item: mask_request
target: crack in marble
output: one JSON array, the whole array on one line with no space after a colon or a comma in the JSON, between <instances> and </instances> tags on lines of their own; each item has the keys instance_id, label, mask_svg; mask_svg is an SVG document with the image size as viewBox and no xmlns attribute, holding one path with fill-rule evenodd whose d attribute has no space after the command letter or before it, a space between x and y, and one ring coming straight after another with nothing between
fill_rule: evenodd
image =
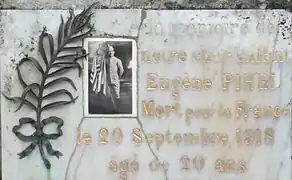
<instances>
[{"instance_id":1,"label":"crack in marble","mask_svg":"<svg viewBox=\"0 0 292 180\"><path fill-rule=\"evenodd\" d=\"M75 172L74 175L74 180L77 180L77 177L76 179L81 163L82 159L85 153L86 148L83 146L82 149L81 155L78 160L77 166L74 172Z\"/></svg>"},{"instance_id":2,"label":"crack in marble","mask_svg":"<svg viewBox=\"0 0 292 180\"><path fill-rule=\"evenodd\" d=\"M283 163L281 161L280 166L277 172L277 180L279 180L281 170L283 166Z\"/></svg>"},{"instance_id":3,"label":"crack in marble","mask_svg":"<svg viewBox=\"0 0 292 180\"><path fill-rule=\"evenodd\" d=\"M158 161L161 165L162 163L159 158L155 153L149 142L146 140L147 145L150 151L155 158L157 162ZM146 137L147 133L145 132L144 127L142 123L139 118L138 116L137 121L138 123L144 136ZM169 180L166 168L163 166L162 167L164 173L165 179L165 180Z\"/></svg>"},{"instance_id":4,"label":"crack in marble","mask_svg":"<svg viewBox=\"0 0 292 180\"><path fill-rule=\"evenodd\" d=\"M147 13L146 10L142 9L141 12L140 23L138 27L138 31L137 38L139 38L142 26L144 21L147 17Z\"/></svg>"},{"instance_id":5,"label":"crack in marble","mask_svg":"<svg viewBox=\"0 0 292 180\"><path fill-rule=\"evenodd\" d=\"M142 26L144 21L147 17L147 13L146 10L142 9L141 12L141 16L140 23L138 27L137 41L139 38ZM157 161L162 164L159 158L155 153L153 149L148 141L146 141L148 148ZM140 122L139 113L138 116L136 119L144 136L146 137L147 135L147 133L146 133L143 125L141 121ZM169 180L166 168L163 165L162 167L164 174L165 180ZM137 49L139 53L139 50L138 43L136 43ZM138 73L139 75L138 71L139 67L138 66L137 68L137 76L139 76ZM139 95L139 87L138 89L137 87L138 94ZM138 58L138 53L137 55L137 60ZM136 78L139 80L139 77ZM138 99L137 104L138 102L139 101ZM139 107L138 104L137 107ZM137 85L139 84L138 82ZM139 62L138 65L139 66ZM138 97L139 100L139 98L139 96Z\"/></svg>"},{"instance_id":6,"label":"crack in marble","mask_svg":"<svg viewBox=\"0 0 292 180\"><path fill-rule=\"evenodd\" d=\"M68 180L68 175L70 167L71 164L74 156L76 152L78 146L79 146L78 142L76 142L75 146L70 156L66 169L65 176L65 180ZM82 118L80 122L77 127L77 133L80 128L85 118Z\"/></svg>"},{"instance_id":7,"label":"crack in marble","mask_svg":"<svg viewBox=\"0 0 292 180\"><path fill-rule=\"evenodd\" d=\"M273 48L272 46L273 51L275 51L279 36L280 32L279 33L280 29L280 25L281 17L279 13L278 17L279 16L277 23L277 30L273 43ZM277 173L277 178L278 180L280 169L281 169L281 165ZM269 166L267 174L268 173L270 172L270 168L272 167ZM279 67L279 65L277 65L276 69L280 68ZM279 87L280 89L281 84L280 82ZM272 63L272 69L273 67L274 63L273 65ZM281 96L281 93L280 94Z\"/></svg>"},{"instance_id":8,"label":"crack in marble","mask_svg":"<svg viewBox=\"0 0 292 180\"><path fill-rule=\"evenodd\" d=\"M280 30L281 14L277 15L279 16L277 23L277 30L273 43L273 48L272 48L274 52L276 50L276 46L279 38ZM277 173L277 180L278 180L280 176L280 172L283 166L283 163L281 162L280 166ZM287 107L291 106L292 99L290 99L286 106ZM281 86L281 82L282 78L280 78L279 89ZM292 115L291 113L291 117L290 120L292 124ZM277 64L278 67L276 67L280 69L280 66L281 65ZM290 141L292 141L292 138L290 134ZM280 93L280 97L282 94L283 93ZM269 166L268 173L270 170L269 171L270 167ZM290 157L291 159L292 157L292 156ZM291 107L290 110L291 112Z\"/></svg>"},{"instance_id":9,"label":"crack in marble","mask_svg":"<svg viewBox=\"0 0 292 180\"><path fill-rule=\"evenodd\" d=\"M281 16L279 13L279 17L277 23L277 30L276 35L273 42L273 48L272 46L273 51L275 51L279 36L280 32L279 33L280 29ZM279 64L274 64L276 65L275 69L276 67L276 71L277 71L278 68L279 70ZM280 78L279 89L281 85L281 80ZM271 72L274 65L273 63L272 65L271 70ZM277 72L274 72L276 73L277 73Z\"/></svg>"}]
</instances>

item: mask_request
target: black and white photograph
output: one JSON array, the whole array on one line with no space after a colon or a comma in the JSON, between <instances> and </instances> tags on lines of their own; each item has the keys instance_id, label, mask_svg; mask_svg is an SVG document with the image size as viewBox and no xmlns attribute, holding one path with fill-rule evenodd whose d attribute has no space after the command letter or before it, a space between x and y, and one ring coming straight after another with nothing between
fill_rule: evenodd
<instances>
[{"instance_id":1,"label":"black and white photograph","mask_svg":"<svg viewBox=\"0 0 292 180\"><path fill-rule=\"evenodd\" d=\"M118 39L96 38L87 38L84 42L84 48L88 53L87 60L84 64L84 92L85 96L84 100L85 110L85 116L94 117L136 117L136 88L137 48L134 40L128 39Z\"/></svg>"}]
</instances>

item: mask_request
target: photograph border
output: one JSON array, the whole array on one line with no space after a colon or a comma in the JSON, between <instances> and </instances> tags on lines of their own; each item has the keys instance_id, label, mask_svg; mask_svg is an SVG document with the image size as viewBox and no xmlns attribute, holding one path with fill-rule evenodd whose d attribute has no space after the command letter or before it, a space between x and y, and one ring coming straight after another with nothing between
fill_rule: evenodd
<instances>
[{"instance_id":1,"label":"photograph border","mask_svg":"<svg viewBox=\"0 0 292 180\"><path fill-rule=\"evenodd\" d=\"M101 41L107 42L112 41L128 41L132 42L132 114L90 114L89 111L89 101L88 96L89 92L88 85L89 82L88 77L88 55L85 60L84 62L83 60L83 75L82 79L83 93L83 109L84 117L88 117L109 118L122 118L133 117L137 117L138 110L137 107L137 92L138 94L137 85L137 68L138 70L137 61L137 56L138 54L136 42L134 39L124 38L107 38L91 37L89 38L85 38L83 42L83 48L87 51L85 52L89 52L88 46L89 42L94 41L100 42Z\"/></svg>"}]
</instances>

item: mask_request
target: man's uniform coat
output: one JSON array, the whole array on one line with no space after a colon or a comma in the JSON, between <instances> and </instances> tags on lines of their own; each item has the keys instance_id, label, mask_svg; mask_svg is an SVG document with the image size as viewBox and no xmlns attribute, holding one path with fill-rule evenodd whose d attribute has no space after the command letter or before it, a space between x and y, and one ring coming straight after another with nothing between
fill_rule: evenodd
<instances>
[{"instance_id":1,"label":"man's uniform coat","mask_svg":"<svg viewBox=\"0 0 292 180\"><path fill-rule=\"evenodd\" d=\"M122 75L124 71L123 65L121 60L115 57L111 57L110 60L110 64L109 71L110 81L114 91L115 95L115 96L118 100L120 97L120 78Z\"/></svg>"}]
</instances>

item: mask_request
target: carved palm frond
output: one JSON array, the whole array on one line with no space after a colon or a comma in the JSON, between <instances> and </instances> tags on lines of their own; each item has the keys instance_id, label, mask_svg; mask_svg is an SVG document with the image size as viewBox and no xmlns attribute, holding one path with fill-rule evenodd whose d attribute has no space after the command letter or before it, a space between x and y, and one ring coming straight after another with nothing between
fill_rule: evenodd
<instances>
[{"instance_id":1,"label":"carved palm frond","mask_svg":"<svg viewBox=\"0 0 292 180\"><path fill-rule=\"evenodd\" d=\"M93 14L91 11L98 3L93 3L89 8L85 9L79 14L75 16L73 10L69 10L70 15L65 23L62 15L56 43L57 47L54 46L54 37L47 32L45 27L39 37L39 52L44 63L44 68L35 58L26 56L25 58L21 59L16 69L20 83L24 89L20 97L9 97L2 93L5 98L20 103L16 111L17 111L26 105L36 112L36 120L29 117L20 118L19 125L14 126L12 130L15 135L21 140L25 142L31 142L31 144L19 154L19 158L23 158L27 156L38 146L43 161L47 169L51 169L51 165L45 156L43 147L46 147L48 154L58 157L63 155L62 153L54 150L49 140L54 140L60 137L63 133L61 129L63 125L63 120L55 116L51 116L42 120L41 115L43 111L69 104L74 103L78 97L74 97L70 91L66 89L56 89L44 95L44 91L49 88L56 87L62 83L68 83L76 90L76 86L72 79L62 76L71 69L78 69L80 77L82 70L78 61L87 56L86 51L80 46L74 46L74 43L81 40L90 35L93 29L93 25L90 24L90 19ZM41 82L36 82L29 84L25 81L21 72L20 67L25 63L32 63L42 77ZM19 131L24 124L29 124L36 129L33 135L27 136L23 134ZM44 125L55 123L57 124L57 133L47 134L43 132ZM63 96L64 95L70 99L66 101L54 101L47 104L43 105L43 100L49 100L55 97ZM49 47L45 47L44 40L48 40ZM29 95L33 97L33 102L27 98Z\"/></svg>"},{"instance_id":2,"label":"carved palm frond","mask_svg":"<svg viewBox=\"0 0 292 180\"><path fill-rule=\"evenodd\" d=\"M51 81L44 84L44 89L57 85L60 83L67 82L76 89L74 82L69 78L65 77L59 77L67 72L72 69L77 69L79 73L79 76L81 76L82 70L81 66L78 62L78 60L82 59L88 55L84 49L80 46L73 45L76 41L80 41L89 35L93 29L93 27L90 23L90 19L93 14L94 13L90 13L91 9L96 5L94 4L87 9L84 9L81 13L75 16L72 10L69 10L70 16L65 23L61 15L61 22L59 26L57 45L57 49L55 52L53 37L43 31L40 37L40 51L45 63L47 65L46 74L48 78L52 78L57 77ZM73 98L73 95L68 90L64 89L59 89L55 91L45 95L46 99L62 95L66 95L71 99L68 101L63 101L53 102L42 107L42 110L46 110L51 108L60 106L74 102L78 97ZM45 51L42 43L46 37L48 38L50 47L51 56L51 60L49 62ZM59 55L63 53L64 55Z\"/></svg>"}]
</instances>

